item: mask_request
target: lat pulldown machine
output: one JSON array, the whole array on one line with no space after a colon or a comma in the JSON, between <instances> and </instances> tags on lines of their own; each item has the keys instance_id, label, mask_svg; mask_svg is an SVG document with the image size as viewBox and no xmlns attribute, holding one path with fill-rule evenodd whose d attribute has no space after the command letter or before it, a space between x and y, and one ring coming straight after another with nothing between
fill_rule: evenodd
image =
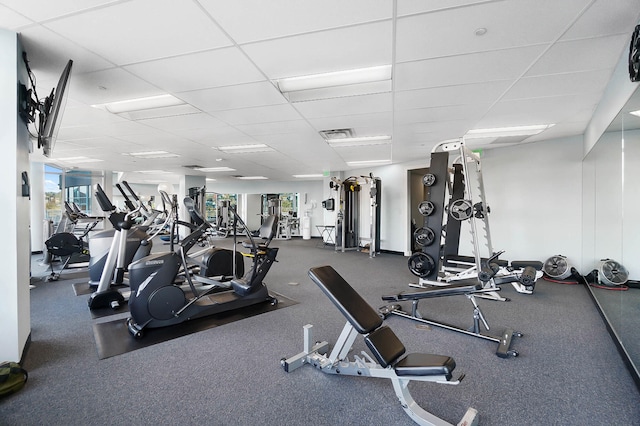
<instances>
[{"instance_id":1,"label":"lat pulldown machine","mask_svg":"<svg viewBox=\"0 0 640 426\"><path fill-rule=\"evenodd\" d=\"M335 250L343 252L350 250L359 250L361 241L369 241L369 256L374 257L380 253L380 228L381 196L381 179L370 173L369 176L352 177L342 180L333 177L329 187L338 192L339 207L336 219ZM362 217L360 195L363 189L363 185L367 185L369 190L370 238L362 238L360 234L361 230L360 221Z\"/></svg>"},{"instance_id":2,"label":"lat pulldown machine","mask_svg":"<svg viewBox=\"0 0 640 426\"><path fill-rule=\"evenodd\" d=\"M455 361L448 356L418 353L405 354L405 347L392 330L387 325L382 325L383 320L367 302L329 265L309 269L309 275L348 320L331 353L327 355L329 348L327 342L313 343L312 325L304 325L304 348L302 352L290 358L281 360L281 364L286 372L290 372L306 364L312 365L323 372L329 374L384 378L391 379L397 397L405 412L417 423L421 425L442 426L451 425L420 407L410 394L409 385L410 381L432 382L458 385L463 378L464 374L452 381L452 373L456 365ZM363 351L360 355L354 356L354 361L349 361L348 354L358 334L363 334L366 345L374 357ZM458 426L477 426L477 411L469 407Z\"/></svg>"}]
</instances>

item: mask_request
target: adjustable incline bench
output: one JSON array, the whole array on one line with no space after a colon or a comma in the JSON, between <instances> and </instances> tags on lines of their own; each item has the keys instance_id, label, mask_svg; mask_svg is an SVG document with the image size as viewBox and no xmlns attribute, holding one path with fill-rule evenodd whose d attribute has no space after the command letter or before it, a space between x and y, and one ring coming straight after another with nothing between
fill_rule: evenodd
<instances>
[{"instance_id":1,"label":"adjustable incline bench","mask_svg":"<svg viewBox=\"0 0 640 426\"><path fill-rule=\"evenodd\" d=\"M463 282L458 280L453 284L445 286L434 286L411 292L400 292L399 294L382 296L382 300L395 302L412 301L411 313L404 312L399 305L388 305L379 309L384 316L395 315L416 321L469 335L498 343L497 355L502 358L518 356L518 352L510 348L513 335L522 338L523 334L507 328L500 333L490 332L490 327L475 299L488 292L492 293L500 289L483 288L483 284L476 279L468 279ZM473 326L468 330L444 323L424 318L418 310L418 304L421 299L433 298L454 295L465 295L473 305ZM481 322L486 331L482 332L480 326Z\"/></svg>"},{"instance_id":2,"label":"adjustable incline bench","mask_svg":"<svg viewBox=\"0 0 640 426\"><path fill-rule=\"evenodd\" d=\"M408 387L410 381L426 381L458 385L465 375L451 381L453 371L456 365L452 357L447 356L417 353L405 354L405 348L393 331L387 325L382 325L384 319L330 266L310 268L309 275L347 319L346 323L331 352L327 357L328 345L326 341L313 344L312 325L304 325L304 351L280 362L286 372L290 372L308 363L327 374L334 374L386 378L391 380L397 397L406 413L419 425L445 426L450 424L421 408L411 396ZM352 361L348 361L348 354L358 334L362 334L367 346L374 356L375 360L364 351ZM470 426L477 425L477 411L469 407L458 426Z\"/></svg>"}]
</instances>

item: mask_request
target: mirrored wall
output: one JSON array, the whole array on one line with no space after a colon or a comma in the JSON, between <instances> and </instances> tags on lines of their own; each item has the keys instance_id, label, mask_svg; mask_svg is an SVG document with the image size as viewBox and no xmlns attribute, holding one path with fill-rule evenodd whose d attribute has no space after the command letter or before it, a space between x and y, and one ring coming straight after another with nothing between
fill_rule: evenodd
<instances>
[{"instance_id":1,"label":"mirrored wall","mask_svg":"<svg viewBox=\"0 0 640 426\"><path fill-rule=\"evenodd\" d=\"M626 267L630 280L640 280L640 117L632 113L640 110L640 89L634 94L585 158L583 164L583 242L582 275L599 268L603 259L611 259ZM589 289L608 326L614 340L626 361L636 382L640 386L640 289L624 286L605 288L590 286ZM571 207L567 205L567 214L571 214Z\"/></svg>"}]
</instances>

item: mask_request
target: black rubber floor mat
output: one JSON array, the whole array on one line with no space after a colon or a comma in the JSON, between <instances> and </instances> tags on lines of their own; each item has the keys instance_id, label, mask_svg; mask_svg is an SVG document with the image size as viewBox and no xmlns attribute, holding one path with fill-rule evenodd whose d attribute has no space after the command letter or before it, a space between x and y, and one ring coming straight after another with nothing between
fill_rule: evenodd
<instances>
[{"instance_id":1,"label":"black rubber floor mat","mask_svg":"<svg viewBox=\"0 0 640 426\"><path fill-rule=\"evenodd\" d=\"M278 302L275 306L267 302L228 312L188 321L173 326L151 329L145 329L143 338L135 339L128 331L125 318L112 321L94 324L93 328L99 359L103 359L129 352L187 335L261 314L295 305L297 302L273 291L270 296L278 298Z\"/></svg>"}]
</instances>

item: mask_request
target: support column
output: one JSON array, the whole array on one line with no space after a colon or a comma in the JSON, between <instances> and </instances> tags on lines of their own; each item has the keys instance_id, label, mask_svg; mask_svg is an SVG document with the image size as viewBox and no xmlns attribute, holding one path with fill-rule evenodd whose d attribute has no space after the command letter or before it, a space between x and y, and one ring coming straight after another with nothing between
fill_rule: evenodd
<instances>
[{"instance_id":1,"label":"support column","mask_svg":"<svg viewBox=\"0 0 640 426\"><path fill-rule=\"evenodd\" d=\"M3 119L0 128L0 144L4 153L0 158L0 197L6 204L0 211L0 223L4 224L3 243L0 247L0 256L3 260L3 272L0 281L0 342L0 361L20 361L30 336L30 291L29 287L30 251L30 198L23 190L23 183L30 174L29 158L30 142L28 129L18 114L18 82L28 87L28 78L22 58L22 52L17 33L0 28L0 107L0 115ZM30 189L28 184L25 189Z\"/></svg>"}]
</instances>

